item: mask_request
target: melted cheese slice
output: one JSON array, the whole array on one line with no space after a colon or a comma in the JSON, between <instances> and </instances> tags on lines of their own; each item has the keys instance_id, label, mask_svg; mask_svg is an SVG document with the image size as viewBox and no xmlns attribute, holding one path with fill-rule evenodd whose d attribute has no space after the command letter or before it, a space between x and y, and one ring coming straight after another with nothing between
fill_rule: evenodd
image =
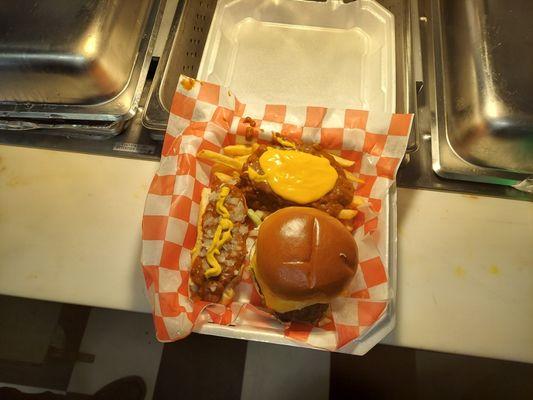
<instances>
[{"instance_id":1,"label":"melted cheese slice","mask_svg":"<svg viewBox=\"0 0 533 400\"><path fill-rule=\"evenodd\" d=\"M287 200L300 204L307 204L319 199L331 190L332 190L338 177L337 171L330 164L328 159L303 152L294 150L284 150L270 147L259 157L259 162L264 174L260 177L266 180L274 192L281 197Z\"/></svg>"},{"instance_id":2,"label":"melted cheese slice","mask_svg":"<svg viewBox=\"0 0 533 400\"><path fill-rule=\"evenodd\" d=\"M277 312L282 313L297 310L319 303L328 303L332 300L324 295L317 295L309 299L289 300L273 293L263 281L256 264L256 257L254 253L250 267L253 271L254 275L262 294L267 307Z\"/></svg>"}]
</instances>

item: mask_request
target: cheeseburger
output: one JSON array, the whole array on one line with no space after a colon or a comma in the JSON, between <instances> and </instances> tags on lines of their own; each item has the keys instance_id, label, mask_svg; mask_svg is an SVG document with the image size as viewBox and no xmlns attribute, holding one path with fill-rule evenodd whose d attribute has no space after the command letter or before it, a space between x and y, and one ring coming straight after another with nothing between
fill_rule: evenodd
<instances>
[{"instance_id":1,"label":"cheeseburger","mask_svg":"<svg viewBox=\"0 0 533 400\"><path fill-rule=\"evenodd\" d=\"M332 299L342 294L355 274L358 262L358 251L354 238L341 222L326 213L316 209L307 207L288 207L279 210L268 216L260 226L252 266L254 278L266 306L274 312L279 319L285 322L291 321L306 322L315 324L323 318Z\"/></svg>"}]
</instances>

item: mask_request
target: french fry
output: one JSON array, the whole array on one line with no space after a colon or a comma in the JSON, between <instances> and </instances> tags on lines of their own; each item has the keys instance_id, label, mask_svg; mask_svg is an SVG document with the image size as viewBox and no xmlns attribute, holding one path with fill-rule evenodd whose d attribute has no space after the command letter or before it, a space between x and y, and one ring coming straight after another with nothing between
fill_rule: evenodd
<instances>
[{"instance_id":1,"label":"french fry","mask_svg":"<svg viewBox=\"0 0 533 400\"><path fill-rule=\"evenodd\" d=\"M227 305L230 303L235 295L235 292L233 288L226 288L223 293L221 301L222 304Z\"/></svg>"},{"instance_id":2,"label":"french fry","mask_svg":"<svg viewBox=\"0 0 533 400\"><path fill-rule=\"evenodd\" d=\"M224 165L233 169L238 170L242 169L243 164L240 160L209 150L201 150L198 154L198 158L215 162Z\"/></svg>"},{"instance_id":3,"label":"french fry","mask_svg":"<svg viewBox=\"0 0 533 400\"><path fill-rule=\"evenodd\" d=\"M364 183L365 181L356 177L354 174L348 171L344 171L345 173L346 178L351 181L354 182L360 183Z\"/></svg>"},{"instance_id":4,"label":"french fry","mask_svg":"<svg viewBox=\"0 0 533 400\"><path fill-rule=\"evenodd\" d=\"M331 155L335 160L338 164L345 168L353 166L355 163L354 161L350 160L347 159L330 153Z\"/></svg>"},{"instance_id":5,"label":"french fry","mask_svg":"<svg viewBox=\"0 0 533 400\"><path fill-rule=\"evenodd\" d=\"M345 222L344 225L348 231L352 232L354 229L353 225L347 222Z\"/></svg>"},{"instance_id":6,"label":"french fry","mask_svg":"<svg viewBox=\"0 0 533 400\"><path fill-rule=\"evenodd\" d=\"M343 209L338 213L337 217L338 219L347 220L354 218L357 214L358 212L357 210L347 209Z\"/></svg>"},{"instance_id":7,"label":"french fry","mask_svg":"<svg viewBox=\"0 0 533 400\"><path fill-rule=\"evenodd\" d=\"M244 164L247 160L249 157L249 155L240 155L242 156L233 157L237 160L243 163Z\"/></svg>"},{"instance_id":8,"label":"french fry","mask_svg":"<svg viewBox=\"0 0 533 400\"><path fill-rule=\"evenodd\" d=\"M211 173L214 174L218 172L221 173L232 176L231 175L234 173L236 173L236 172L234 168L231 168L225 165L219 164L214 164L211 169Z\"/></svg>"},{"instance_id":9,"label":"french fry","mask_svg":"<svg viewBox=\"0 0 533 400\"><path fill-rule=\"evenodd\" d=\"M229 156L242 156L251 154L253 152L253 148L251 146L243 145L228 145L223 148L224 155L225 154Z\"/></svg>"},{"instance_id":10,"label":"french fry","mask_svg":"<svg viewBox=\"0 0 533 400\"><path fill-rule=\"evenodd\" d=\"M350 206L355 207L357 207L365 203L365 200L360 196L355 195L353 198L352 202L351 202Z\"/></svg>"},{"instance_id":11,"label":"french fry","mask_svg":"<svg viewBox=\"0 0 533 400\"><path fill-rule=\"evenodd\" d=\"M214 174L221 182L225 183L234 184L235 182L235 178L227 174L220 172L214 172Z\"/></svg>"},{"instance_id":12,"label":"french fry","mask_svg":"<svg viewBox=\"0 0 533 400\"><path fill-rule=\"evenodd\" d=\"M290 140L283 137L279 134L273 134L274 138L280 145L291 148L295 149L296 147L295 143L294 143Z\"/></svg>"}]
</instances>

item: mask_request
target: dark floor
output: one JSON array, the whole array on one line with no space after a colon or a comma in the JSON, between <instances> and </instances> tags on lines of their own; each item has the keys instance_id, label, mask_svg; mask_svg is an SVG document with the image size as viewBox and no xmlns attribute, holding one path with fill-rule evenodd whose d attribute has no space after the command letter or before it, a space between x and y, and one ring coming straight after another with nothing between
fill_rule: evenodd
<instances>
[{"instance_id":1,"label":"dark floor","mask_svg":"<svg viewBox=\"0 0 533 400\"><path fill-rule=\"evenodd\" d=\"M473 357L455 355L382 345L378 345L364 357L333 353L330 358L329 395L330 399L443 399L533 399L533 365ZM239 398L241 391L242 370L246 351L246 342L234 340L193 335L186 340L165 346L154 397L156 399L174 399L173 395L178 387L174 378L175 372L182 369L184 360L189 363L186 383L180 382L178 392L186 398L210 399ZM307 388L315 383L299 371L285 371L293 378L291 396L280 393L276 395L277 399L310 399ZM268 383L271 377L267 375L261 378ZM197 379L202 376L216 377L214 379ZM283 369L287 366L283 364L271 367ZM299 350L303 352L317 352L312 350ZM301 397L297 393L307 393Z\"/></svg>"},{"instance_id":2,"label":"dark floor","mask_svg":"<svg viewBox=\"0 0 533 400\"><path fill-rule=\"evenodd\" d=\"M162 346L154 342L150 316L146 315L19 299L0 296L0 381L0 385L23 385L23 390L55 389L59 394L74 390L79 393L92 394L105 383L125 375L142 375L149 388L146 399L240 399L244 400L283 399L437 399L533 399L533 365L379 345L362 357L253 342L193 334L184 340Z\"/></svg>"}]
</instances>

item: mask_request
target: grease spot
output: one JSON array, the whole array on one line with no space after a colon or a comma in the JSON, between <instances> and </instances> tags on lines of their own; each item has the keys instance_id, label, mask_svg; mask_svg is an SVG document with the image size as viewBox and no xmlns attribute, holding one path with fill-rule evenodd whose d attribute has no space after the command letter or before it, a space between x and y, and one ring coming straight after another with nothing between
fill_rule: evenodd
<instances>
[{"instance_id":1,"label":"grease spot","mask_svg":"<svg viewBox=\"0 0 533 400\"><path fill-rule=\"evenodd\" d=\"M185 90L189 91L193 88L195 84L195 80L191 78L183 78L180 83Z\"/></svg>"},{"instance_id":2,"label":"grease spot","mask_svg":"<svg viewBox=\"0 0 533 400\"><path fill-rule=\"evenodd\" d=\"M460 278L464 277L466 274L466 273L465 269L461 266L456 266L454 269L454 275Z\"/></svg>"},{"instance_id":3,"label":"grease spot","mask_svg":"<svg viewBox=\"0 0 533 400\"><path fill-rule=\"evenodd\" d=\"M490 265L488 272L492 275L499 276L501 273L500 268L496 265L492 265L491 267Z\"/></svg>"},{"instance_id":4,"label":"grease spot","mask_svg":"<svg viewBox=\"0 0 533 400\"><path fill-rule=\"evenodd\" d=\"M22 184L23 183L20 178L16 177L11 177L7 182L7 184L8 186L13 188L18 186Z\"/></svg>"},{"instance_id":5,"label":"grease spot","mask_svg":"<svg viewBox=\"0 0 533 400\"><path fill-rule=\"evenodd\" d=\"M36 273L28 273L30 274L26 274L25 278L28 280L34 280L38 278L40 276Z\"/></svg>"},{"instance_id":6,"label":"grease spot","mask_svg":"<svg viewBox=\"0 0 533 400\"><path fill-rule=\"evenodd\" d=\"M33 181L31 177L13 175L9 177L10 178L6 181L6 185L12 188L29 185L33 183Z\"/></svg>"}]
</instances>

